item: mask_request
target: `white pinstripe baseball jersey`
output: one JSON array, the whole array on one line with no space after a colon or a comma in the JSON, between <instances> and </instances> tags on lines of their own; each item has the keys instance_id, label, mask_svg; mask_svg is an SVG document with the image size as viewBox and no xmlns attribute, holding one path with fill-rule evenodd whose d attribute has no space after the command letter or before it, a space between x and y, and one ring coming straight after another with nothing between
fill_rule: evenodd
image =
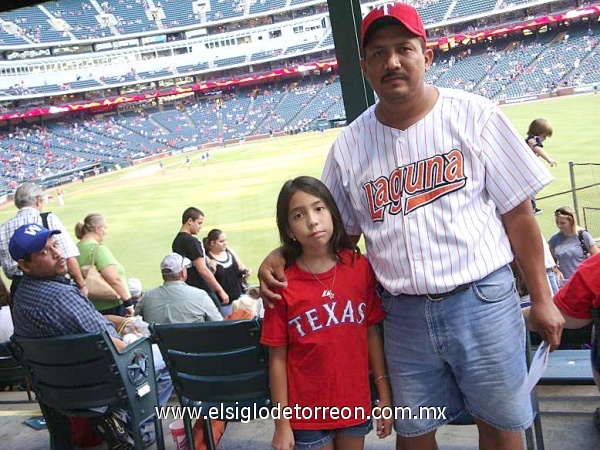
<instances>
[{"instance_id":1,"label":"white pinstripe baseball jersey","mask_svg":"<svg viewBox=\"0 0 600 450\"><path fill-rule=\"evenodd\" d=\"M404 131L382 125L376 118L374 104L341 133L331 148L322 177L337 201L349 235L364 235L369 259L382 286L393 294L421 294L446 292L459 285L478 280L514 259L500 216L536 194L553 179L498 107L482 97L456 90L437 88L440 95L434 107L425 117Z\"/></svg>"}]
</instances>

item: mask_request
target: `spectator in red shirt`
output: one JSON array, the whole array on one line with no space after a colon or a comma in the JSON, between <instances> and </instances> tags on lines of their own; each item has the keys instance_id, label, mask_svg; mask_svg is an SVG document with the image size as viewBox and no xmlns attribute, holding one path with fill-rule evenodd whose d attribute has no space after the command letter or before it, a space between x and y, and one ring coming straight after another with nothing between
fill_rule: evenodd
<instances>
[{"instance_id":1,"label":"spectator in red shirt","mask_svg":"<svg viewBox=\"0 0 600 450\"><path fill-rule=\"evenodd\" d=\"M596 384L600 390L600 253L590 257L580 264L565 286L560 289L553 298L555 303L565 318L565 328L572 329L581 328L594 321L594 335L592 339L592 348L591 355L593 376ZM600 431L600 407L594 412L594 424Z\"/></svg>"}]
</instances>

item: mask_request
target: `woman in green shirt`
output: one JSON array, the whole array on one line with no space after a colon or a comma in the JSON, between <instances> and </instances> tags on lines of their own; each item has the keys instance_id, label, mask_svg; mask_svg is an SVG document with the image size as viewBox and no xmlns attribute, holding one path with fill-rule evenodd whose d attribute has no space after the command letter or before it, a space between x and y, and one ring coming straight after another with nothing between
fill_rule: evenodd
<instances>
[{"instance_id":1,"label":"woman in green shirt","mask_svg":"<svg viewBox=\"0 0 600 450\"><path fill-rule=\"evenodd\" d=\"M105 219L99 214L93 213L87 215L83 222L78 222L75 227L75 234L79 240L77 244L80 254L77 258L80 267L91 264L94 252L97 247L94 264L103 277L117 293L120 298L114 301L94 299L90 295L90 300L98 311L102 314L121 315L119 316L133 315L133 307L124 268L117 260L103 241L107 233L107 225Z\"/></svg>"}]
</instances>

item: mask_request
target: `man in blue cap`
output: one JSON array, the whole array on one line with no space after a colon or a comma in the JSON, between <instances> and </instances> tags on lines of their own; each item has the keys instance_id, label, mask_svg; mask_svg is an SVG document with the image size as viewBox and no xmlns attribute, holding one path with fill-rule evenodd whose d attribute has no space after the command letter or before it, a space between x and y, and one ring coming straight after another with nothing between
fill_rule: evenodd
<instances>
[{"instance_id":1,"label":"man in blue cap","mask_svg":"<svg viewBox=\"0 0 600 450\"><path fill-rule=\"evenodd\" d=\"M126 345L120 339L115 328L125 318L111 317L111 321L107 320L97 312L70 279L66 278L67 268L66 261L53 236L62 232L58 230L49 230L37 224L25 224L17 229L10 240L9 247L10 255L19 265L24 275L20 286L13 297L13 310L15 331L15 335L31 338L41 338L95 332L108 329L118 350Z\"/></svg>"},{"instance_id":2,"label":"man in blue cap","mask_svg":"<svg viewBox=\"0 0 600 450\"><path fill-rule=\"evenodd\" d=\"M23 278L13 298L14 332L16 336L31 338L43 338L67 335L91 333L107 330L118 350L126 346L116 330L126 318L118 316L102 316L84 296L72 280L66 277L67 269L66 261L54 237L61 230L49 230L37 224L31 223L23 225L16 230L10 240L9 251L12 258L16 261L23 272ZM114 409L107 412L98 422L98 428L109 446L110 450L133 450L135 446L130 432L126 431L127 413L124 409ZM163 406L168 399L173 387L166 368L156 369L159 403ZM65 441L66 449L70 444L70 436L66 431L60 435ZM149 446L154 440L150 433L145 433ZM60 413L51 413L58 415L54 419L61 421Z\"/></svg>"}]
</instances>

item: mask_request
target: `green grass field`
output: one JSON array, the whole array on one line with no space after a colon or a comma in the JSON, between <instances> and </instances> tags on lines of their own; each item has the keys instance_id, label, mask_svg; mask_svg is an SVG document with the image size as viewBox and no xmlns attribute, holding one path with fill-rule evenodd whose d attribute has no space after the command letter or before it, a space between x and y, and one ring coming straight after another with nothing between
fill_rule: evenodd
<instances>
[{"instance_id":1,"label":"green grass field","mask_svg":"<svg viewBox=\"0 0 600 450\"><path fill-rule=\"evenodd\" d=\"M109 233L105 242L125 267L128 276L140 278L145 290L160 284L159 262L170 249L171 243L180 226L181 214L189 205L199 207L206 214L202 236L214 227L226 231L230 247L234 247L242 259L253 271L252 282L256 281L255 272L265 255L279 243L275 221L275 204L278 191L285 180L300 175L320 176L326 153L340 130L330 130L323 137L319 132L268 139L212 151L210 163L202 167L196 154L191 154L192 170L186 168L182 154L164 160L166 171L162 175L156 162L122 170L63 187L66 205L61 208L55 201L46 206L45 210L56 212L72 235L75 223L91 212L102 213L108 219ZM559 98L510 106L503 109L524 136L529 122L537 117L547 117L554 126L554 136L547 141L545 148L560 164L551 170L556 179L540 196L569 189L568 161L599 162L598 147L600 131L597 121L600 104L600 96L589 95ZM549 203L542 205L546 212L538 217L542 229L547 236L554 232L554 220L552 212L556 206ZM8 205L0 210L0 223L17 213L13 205ZM582 185L594 179L590 170L583 172Z\"/></svg>"}]
</instances>

